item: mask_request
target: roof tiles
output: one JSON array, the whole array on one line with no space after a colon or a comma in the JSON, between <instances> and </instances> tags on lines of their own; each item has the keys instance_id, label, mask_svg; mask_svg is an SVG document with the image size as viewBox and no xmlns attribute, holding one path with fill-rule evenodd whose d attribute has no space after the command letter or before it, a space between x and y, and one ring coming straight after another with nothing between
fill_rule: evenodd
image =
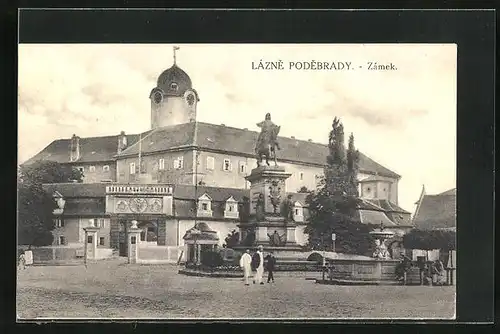
<instances>
[{"instance_id":1,"label":"roof tiles","mask_svg":"<svg viewBox=\"0 0 500 334\"><path fill-rule=\"evenodd\" d=\"M173 126L164 127L142 133L141 150L143 154L196 146L201 149L231 152L237 155L254 156L254 147L258 133L253 131L231 127L200 122L192 122ZM117 158L138 154L139 150L138 140L140 135L127 135L129 146L117 156L117 145L118 135L114 136L80 138L80 151L81 157L77 162L86 163L113 160ZM324 165L328 154L328 146L323 144L284 137L278 137L281 148L278 154L278 159L294 162L301 162L319 165ZM50 160L62 163L70 162L70 139L60 139L51 143L47 147L24 164L28 164L38 160ZM392 171L381 165L362 153L360 153L360 171L395 178L401 177Z\"/></svg>"}]
</instances>

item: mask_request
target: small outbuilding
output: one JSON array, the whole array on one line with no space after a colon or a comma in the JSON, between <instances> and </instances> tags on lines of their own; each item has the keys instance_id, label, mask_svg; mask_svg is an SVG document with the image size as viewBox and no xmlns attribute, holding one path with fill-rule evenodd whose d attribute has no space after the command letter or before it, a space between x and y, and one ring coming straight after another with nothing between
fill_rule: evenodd
<instances>
[{"instance_id":1,"label":"small outbuilding","mask_svg":"<svg viewBox=\"0 0 500 334\"><path fill-rule=\"evenodd\" d=\"M203 222L197 222L195 226L188 230L185 234L183 238L185 243L186 249L186 264L200 264L202 254L207 251L214 251L217 247L219 240L217 232L213 230L209 227L207 223Z\"/></svg>"}]
</instances>

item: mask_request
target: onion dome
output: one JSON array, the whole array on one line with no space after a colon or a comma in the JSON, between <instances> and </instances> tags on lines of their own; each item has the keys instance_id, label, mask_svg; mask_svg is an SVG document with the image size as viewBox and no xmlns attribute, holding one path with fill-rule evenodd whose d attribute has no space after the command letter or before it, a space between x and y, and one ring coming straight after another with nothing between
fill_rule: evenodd
<instances>
[{"instance_id":1,"label":"onion dome","mask_svg":"<svg viewBox=\"0 0 500 334\"><path fill-rule=\"evenodd\" d=\"M158 79L157 84L157 88L159 88L168 96L183 96L187 89L192 89L192 83L190 78L185 71L184 71L175 64L173 66L161 73Z\"/></svg>"}]
</instances>

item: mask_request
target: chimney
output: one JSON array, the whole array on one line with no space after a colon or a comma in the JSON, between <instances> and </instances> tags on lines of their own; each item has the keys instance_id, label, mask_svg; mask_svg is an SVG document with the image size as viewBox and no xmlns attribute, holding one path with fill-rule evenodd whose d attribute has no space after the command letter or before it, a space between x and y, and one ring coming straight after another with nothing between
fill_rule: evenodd
<instances>
[{"instance_id":1,"label":"chimney","mask_svg":"<svg viewBox=\"0 0 500 334\"><path fill-rule=\"evenodd\" d=\"M312 139L308 139L308 142L312 142Z\"/></svg>"},{"instance_id":2,"label":"chimney","mask_svg":"<svg viewBox=\"0 0 500 334\"><path fill-rule=\"evenodd\" d=\"M71 139L70 150L70 161L72 162L77 161L80 157L80 141L79 143L80 138L74 134L73 135Z\"/></svg>"},{"instance_id":3,"label":"chimney","mask_svg":"<svg viewBox=\"0 0 500 334\"><path fill-rule=\"evenodd\" d=\"M222 123L221 126L225 127L225 124Z\"/></svg>"},{"instance_id":4,"label":"chimney","mask_svg":"<svg viewBox=\"0 0 500 334\"><path fill-rule=\"evenodd\" d=\"M295 136L291 136L291 139L295 139Z\"/></svg>"},{"instance_id":5,"label":"chimney","mask_svg":"<svg viewBox=\"0 0 500 334\"><path fill-rule=\"evenodd\" d=\"M117 152L120 153L125 149L126 149L128 143L127 142L127 138L124 131L121 131L119 136L118 137L118 148Z\"/></svg>"},{"instance_id":6,"label":"chimney","mask_svg":"<svg viewBox=\"0 0 500 334\"><path fill-rule=\"evenodd\" d=\"M248 128L244 128L243 130L248 131Z\"/></svg>"}]
</instances>

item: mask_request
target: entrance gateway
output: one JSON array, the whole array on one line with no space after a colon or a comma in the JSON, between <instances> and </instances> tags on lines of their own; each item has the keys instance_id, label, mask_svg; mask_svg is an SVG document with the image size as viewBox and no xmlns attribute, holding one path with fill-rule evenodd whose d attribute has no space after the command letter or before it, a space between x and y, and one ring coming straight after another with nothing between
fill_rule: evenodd
<instances>
[{"instance_id":1,"label":"entrance gateway","mask_svg":"<svg viewBox=\"0 0 500 334\"><path fill-rule=\"evenodd\" d=\"M166 245L166 221L174 215L172 211L173 195L173 185L156 185L110 185L106 187L106 213L110 215L110 246L115 249L119 249L119 256L127 256L128 252L128 236L132 221L138 221L137 228L142 229L137 242L142 243L150 242L159 245Z\"/></svg>"}]
</instances>

